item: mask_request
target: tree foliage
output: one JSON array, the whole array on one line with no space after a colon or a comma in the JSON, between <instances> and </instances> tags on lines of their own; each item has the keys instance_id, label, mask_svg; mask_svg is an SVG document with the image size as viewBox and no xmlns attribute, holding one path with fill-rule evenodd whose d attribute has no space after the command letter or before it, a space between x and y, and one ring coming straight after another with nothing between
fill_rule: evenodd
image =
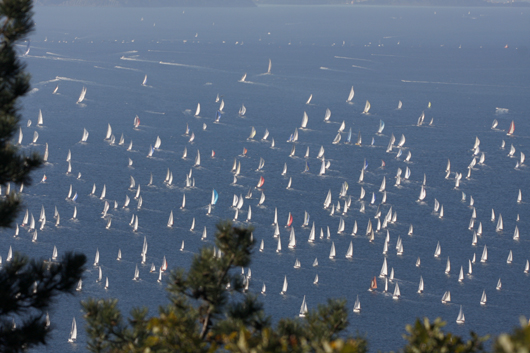
<instances>
[{"instance_id":1,"label":"tree foliage","mask_svg":"<svg viewBox=\"0 0 530 353\"><path fill-rule=\"evenodd\" d=\"M505 333L500 335L496 340L493 349L493 353L530 353L530 322L526 319L521 317L521 327L513 329L515 330L511 334Z\"/></svg>"},{"instance_id":2,"label":"tree foliage","mask_svg":"<svg viewBox=\"0 0 530 353\"><path fill-rule=\"evenodd\" d=\"M408 334L404 335L405 340L408 342L402 351L405 353L434 352L445 353L467 353L484 352L483 342L489 337L480 337L474 332L470 333L471 339L466 342L459 336L454 335L450 333L446 333L441 329L447 324L438 318L434 322L430 322L428 318L423 318L423 320L417 319L414 325L407 325L406 330Z\"/></svg>"},{"instance_id":3,"label":"tree foliage","mask_svg":"<svg viewBox=\"0 0 530 353\"><path fill-rule=\"evenodd\" d=\"M37 345L46 343L46 339L51 330L45 320L46 313L56 296L62 293L73 293L74 286L81 277L86 259L84 255L67 253L60 262L48 263L42 261L32 260L15 252L13 259L5 264L0 270L0 352L20 352ZM17 43L23 40L33 29L32 0L1 0L0 5L0 186L3 188L12 183L17 186L31 184L30 173L41 165L42 161L37 152L27 157L11 142L18 127L21 117L19 99L29 91L29 75L24 71L25 66L21 61L16 50ZM10 193L0 199L0 228L8 227L12 225L21 207L21 199L16 190L11 189Z\"/></svg>"},{"instance_id":4,"label":"tree foliage","mask_svg":"<svg viewBox=\"0 0 530 353\"><path fill-rule=\"evenodd\" d=\"M25 66L21 61L16 51L16 43L21 41L33 30L32 9L32 0L2 0L0 4L0 185L4 187L9 183L14 183L18 185L31 183L30 172L42 164L40 157L35 153L30 156L23 155L12 142L13 137L18 127L21 118L18 99L26 94L29 90L29 75L24 71ZM11 226L20 208L21 200L13 189L10 194L0 201L0 227L6 227Z\"/></svg>"}]
</instances>

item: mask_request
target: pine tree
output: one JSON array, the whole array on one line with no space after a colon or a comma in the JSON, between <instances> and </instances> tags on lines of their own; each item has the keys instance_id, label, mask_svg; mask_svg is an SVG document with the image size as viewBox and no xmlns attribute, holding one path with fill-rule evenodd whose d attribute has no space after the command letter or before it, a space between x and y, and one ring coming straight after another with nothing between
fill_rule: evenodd
<instances>
[{"instance_id":1,"label":"pine tree","mask_svg":"<svg viewBox=\"0 0 530 353\"><path fill-rule=\"evenodd\" d=\"M46 344L46 339L52 329L46 322L46 313L55 298L62 293L73 293L76 284L81 277L86 259L84 255L68 253L58 263L47 263L43 261L31 260L27 257L16 253L11 261L6 263L0 270L0 352L20 352L40 344ZM27 185L31 183L30 173L41 165L42 161L38 154L34 153L29 156L22 154L12 142L13 137L18 128L21 117L18 99L29 91L29 75L24 71L25 66L20 60L16 51L16 44L24 39L33 29L32 0L1 0L0 5L0 186L4 188L11 183L17 186ZM21 207L21 199L16 190L12 190L0 200L0 227L4 228L12 225Z\"/></svg>"}]
</instances>

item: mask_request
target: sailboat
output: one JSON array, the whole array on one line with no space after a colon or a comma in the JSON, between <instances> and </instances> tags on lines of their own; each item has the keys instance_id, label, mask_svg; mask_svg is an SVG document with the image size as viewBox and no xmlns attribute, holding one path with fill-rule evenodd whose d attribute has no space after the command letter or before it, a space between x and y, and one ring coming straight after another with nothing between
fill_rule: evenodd
<instances>
[{"instance_id":1,"label":"sailboat","mask_svg":"<svg viewBox=\"0 0 530 353\"><path fill-rule=\"evenodd\" d=\"M350 243L350 244L348 248L347 252L345 256L347 259L351 259L353 256L353 245L351 240Z\"/></svg>"},{"instance_id":2,"label":"sailboat","mask_svg":"<svg viewBox=\"0 0 530 353\"><path fill-rule=\"evenodd\" d=\"M334 242L332 242L332 245L330 251L329 257L330 259L334 259L336 255L335 246Z\"/></svg>"},{"instance_id":3,"label":"sailboat","mask_svg":"<svg viewBox=\"0 0 530 353\"><path fill-rule=\"evenodd\" d=\"M457 318L456 321L459 324L464 324L465 322L465 317L463 312L462 305L460 305L460 310Z\"/></svg>"},{"instance_id":4,"label":"sailboat","mask_svg":"<svg viewBox=\"0 0 530 353\"><path fill-rule=\"evenodd\" d=\"M87 88L85 87L83 87L77 102L75 103L78 104L82 103L85 98L87 90Z\"/></svg>"},{"instance_id":5,"label":"sailboat","mask_svg":"<svg viewBox=\"0 0 530 353\"><path fill-rule=\"evenodd\" d=\"M329 122L330 121L331 113L330 109L328 108L326 108L325 117L324 115L324 120L325 122Z\"/></svg>"},{"instance_id":6,"label":"sailboat","mask_svg":"<svg viewBox=\"0 0 530 353\"><path fill-rule=\"evenodd\" d=\"M306 302L305 295L304 295L302 304L300 310L299 317L305 317L307 312L308 312L307 304Z\"/></svg>"},{"instance_id":7,"label":"sailboat","mask_svg":"<svg viewBox=\"0 0 530 353\"><path fill-rule=\"evenodd\" d=\"M377 134L381 134L384 129L385 125L385 124L381 119L380 122L377 132Z\"/></svg>"},{"instance_id":8,"label":"sailboat","mask_svg":"<svg viewBox=\"0 0 530 353\"><path fill-rule=\"evenodd\" d=\"M374 276L371 281L370 286L368 290L371 291L375 291L377 288L377 280L375 276Z\"/></svg>"},{"instance_id":9,"label":"sailboat","mask_svg":"<svg viewBox=\"0 0 530 353\"><path fill-rule=\"evenodd\" d=\"M72 323L70 335L68 341L68 342L72 343L76 341L77 337L77 327L75 318L74 316Z\"/></svg>"},{"instance_id":10,"label":"sailboat","mask_svg":"<svg viewBox=\"0 0 530 353\"><path fill-rule=\"evenodd\" d=\"M305 129L307 126L308 120L308 116L306 112L304 111L303 117L300 129Z\"/></svg>"},{"instance_id":11,"label":"sailboat","mask_svg":"<svg viewBox=\"0 0 530 353\"><path fill-rule=\"evenodd\" d=\"M246 113L246 109L247 110L244 104L242 104L238 112L238 114L240 117L244 117Z\"/></svg>"},{"instance_id":12,"label":"sailboat","mask_svg":"<svg viewBox=\"0 0 530 353\"><path fill-rule=\"evenodd\" d=\"M441 300L442 303L445 304L451 302L451 296L450 291L446 291L443 296Z\"/></svg>"},{"instance_id":13,"label":"sailboat","mask_svg":"<svg viewBox=\"0 0 530 353\"><path fill-rule=\"evenodd\" d=\"M308 99L305 104L308 105L309 105L312 99L313 95L311 93Z\"/></svg>"},{"instance_id":14,"label":"sailboat","mask_svg":"<svg viewBox=\"0 0 530 353\"><path fill-rule=\"evenodd\" d=\"M450 258L448 257L447 259L445 271L446 274L449 274L451 270Z\"/></svg>"},{"instance_id":15,"label":"sailboat","mask_svg":"<svg viewBox=\"0 0 530 353\"><path fill-rule=\"evenodd\" d=\"M99 250L97 249L95 257L94 266L98 266L99 264L99 256L100 258Z\"/></svg>"},{"instance_id":16,"label":"sailboat","mask_svg":"<svg viewBox=\"0 0 530 353\"><path fill-rule=\"evenodd\" d=\"M346 102L350 104L353 104L352 100L354 97L354 87L352 86L351 88L347 99Z\"/></svg>"},{"instance_id":17,"label":"sailboat","mask_svg":"<svg viewBox=\"0 0 530 353\"><path fill-rule=\"evenodd\" d=\"M486 305L487 299L487 297L484 289L480 300L480 304L482 305Z\"/></svg>"},{"instance_id":18,"label":"sailboat","mask_svg":"<svg viewBox=\"0 0 530 353\"><path fill-rule=\"evenodd\" d=\"M280 294L283 295L286 293L288 286L288 284L286 276L285 275L284 280L282 290Z\"/></svg>"},{"instance_id":19,"label":"sailboat","mask_svg":"<svg viewBox=\"0 0 530 353\"><path fill-rule=\"evenodd\" d=\"M484 263L486 262L488 257L487 247L485 244L484 247L483 252L481 258L481 262Z\"/></svg>"},{"instance_id":20,"label":"sailboat","mask_svg":"<svg viewBox=\"0 0 530 353\"><path fill-rule=\"evenodd\" d=\"M356 300L354 304L353 311L355 313L359 313L361 311L361 307L358 295L357 296Z\"/></svg>"},{"instance_id":21,"label":"sailboat","mask_svg":"<svg viewBox=\"0 0 530 353\"><path fill-rule=\"evenodd\" d=\"M508 136L512 136L514 133L515 128L513 119L508 130L507 134Z\"/></svg>"},{"instance_id":22,"label":"sailboat","mask_svg":"<svg viewBox=\"0 0 530 353\"><path fill-rule=\"evenodd\" d=\"M370 102L367 100L365 104L364 110L363 110L362 114L369 114L369 109L370 111L371 106Z\"/></svg>"},{"instance_id":23,"label":"sailboat","mask_svg":"<svg viewBox=\"0 0 530 353\"><path fill-rule=\"evenodd\" d=\"M134 275L133 280L138 281L140 279L139 276L139 269L137 263L136 266Z\"/></svg>"},{"instance_id":24,"label":"sailboat","mask_svg":"<svg viewBox=\"0 0 530 353\"><path fill-rule=\"evenodd\" d=\"M392 298L396 300L401 296L399 286L397 281L395 287Z\"/></svg>"},{"instance_id":25,"label":"sailboat","mask_svg":"<svg viewBox=\"0 0 530 353\"><path fill-rule=\"evenodd\" d=\"M439 257L441 253L441 249L440 242L438 242L435 250L434 257Z\"/></svg>"},{"instance_id":26,"label":"sailboat","mask_svg":"<svg viewBox=\"0 0 530 353\"><path fill-rule=\"evenodd\" d=\"M421 294L422 292L423 294L424 288L424 282L422 276L420 276L420 280L418 290L417 292Z\"/></svg>"}]
</instances>

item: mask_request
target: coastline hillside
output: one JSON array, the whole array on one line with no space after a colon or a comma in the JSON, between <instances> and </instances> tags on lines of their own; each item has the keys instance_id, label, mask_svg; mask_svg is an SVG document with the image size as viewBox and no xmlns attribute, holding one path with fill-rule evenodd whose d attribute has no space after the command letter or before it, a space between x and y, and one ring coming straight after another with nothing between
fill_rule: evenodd
<instances>
[{"instance_id":1,"label":"coastline hillside","mask_svg":"<svg viewBox=\"0 0 530 353\"><path fill-rule=\"evenodd\" d=\"M257 5L251 0L35 0L35 6L86 6L119 7L254 7Z\"/></svg>"},{"instance_id":2,"label":"coastline hillside","mask_svg":"<svg viewBox=\"0 0 530 353\"><path fill-rule=\"evenodd\" d=\"M508 7L530 6L530 0L514 0L510 1L492 0L36 0L34 5L41 6L87 6L110 7L255 7L258 5L365 5L388 6L466 6L470 7L483 6Z\"/></svg>"},{"instance_id":3,"label":"coastline hillside","mask_svg":"<svg viewBox=\"0 0 530 353\"><path fill-rule=\"evenodd\" d=\"M530 2L526 0L503 1L501 0L255 0L256 4L293 5L326 5L337 4L348 5L346 4L355 5L400 6L466 6L470 7L481 6L500 6L504 7L509 6L530 6Z\"/></svg>"}]
</instances>

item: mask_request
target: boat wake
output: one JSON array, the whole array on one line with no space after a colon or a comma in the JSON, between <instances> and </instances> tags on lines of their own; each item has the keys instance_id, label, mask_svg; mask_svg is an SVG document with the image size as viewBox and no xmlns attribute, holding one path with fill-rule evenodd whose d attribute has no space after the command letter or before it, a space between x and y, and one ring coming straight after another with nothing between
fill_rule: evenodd
<instances>
[{"instance_id":1,"label":"boat wake","mask_svg":"<svg viewBox=\"0 0 530 353\"><path fill-rule=\"evenodd\" d=\"M144 112L152 114L163 115L165 115L165 112L161 112L149 111L144 111Z\"/></svg>"},{"instance_id":2,"label":"boat wake","mask_svg":"<svg viewBox=\"0 0 530 353\"><path fill-rule=\"evenodd\" d=\"M95 84L94 82L90 81L76 79L72 78L56 76L56 79L48 82L66 81L77 82L78 82L86 84Z\"/></svg>"},{"instance_id":3,"label":"boat wake","mask_svg":"<svg viewBox=\"0 0 530 353\"><path fill-rule=\"evenodd\" d=\"M348 57L338 56L334 56L334 58L338 59L355 60L370 62L375 62L372 60L358 58Z\"/></svg>"},{"instance_id":4,"label":"boat wake","mask_svg":"<svg viewBox=\"0 0 530 353\"><path fill-rule=\"evenodd\" d=\"M133 68L131 68L120 66L115 66L113 67L117 69L128 70L138 72L142 71L141 70Z\"/></svg>"},{"instance_id":5,"label":"boat wake","mask_svg":"<svg viewBox=\"0 0 530 353\"><path fill-rule=\"evenodd\" d=\"M351 67L358 68L366 70L370 70L374 71L376 70L365 67L355 65L351 65L353 66Z\"/></svg>"},{"instance_id":6,"label":"boat wake","mask_svg":"<svg viewBox=\"0 0 530 353\"><path fill-rule=\"evenodd\" d=\"M46 52L46 54L54 56L63 57L65 56L63 55L50 52Z\"/></svg>"},{"instance_id":7,"label":"boat wake","mask_svg":"<svg viewBox=\"0 0 530 353\"><path fill-rule=\"evenodd\" d=\"M198 69L202 69L213 70L217 71L218 70L206 67L205 67L193 65L176 63L166 62L160 61L159 64L164 65L176 66L183 67L193 68Z\"/></svg>"},{"instance_id":8,"label":"boat wake","mask_svg":"<svg viewBox=\"0 0 530 353\"><path fill-rule=\"evenodd\" d=\"M515 88L515 86L495 85L484 84L472 83L467 83L451 82L431 81L423 81L407 80L403 80L402 78L401 82L407 83L411 83L432 84L448 85L467 86L472 86L493 87L508 87Z\"/></svg>"},{"instance_id":9,"label":"boat wake","mask_svg":"<svg viewBox=\"0 0 530 353\"><path fill-rule=\"evenodd\" d=\"M28 57L40 59L54 60L63 61L82 62L87 62L87 60L79 59L75 58L71 58L55 56L28 56Z\"/></svg>"},{"instance_id":10,"label":"boat wake","mask_svg":"<svg viewBox=\"0 0 530 353\"><path fill-rule=\"evenodd\" d=\"M251 81L238 81L238 82L247 84L256 85L267 87L271 87L269 85L262 83L255 82Z\"/></svg>"}]
</instances>

